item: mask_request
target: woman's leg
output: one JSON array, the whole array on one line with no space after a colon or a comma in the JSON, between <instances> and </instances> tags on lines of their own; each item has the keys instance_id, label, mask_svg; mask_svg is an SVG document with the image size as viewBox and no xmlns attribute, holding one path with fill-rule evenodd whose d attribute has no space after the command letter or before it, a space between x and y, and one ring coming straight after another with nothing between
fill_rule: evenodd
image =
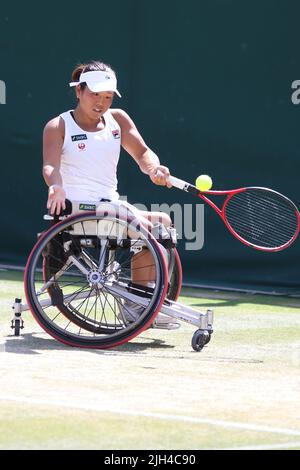
<instances>
[{"instance_id":1,"label":"woman's leg","mask_svg":"<svg viewBox=\"0 0 300 470\"><path fill-rule=\"evenodd\" d=\"M132 259L131 270L132 268L132 282L137 284L146 286L150 286L154 284L156 279L155 274L155 269L154 260L152 255L147 249L143 249L143 250L135 255ZM168 227L170 226L172 222L170 218L166 213L158 212L153 212L139 211L143 225L150 231L154 224L160 223ZM165 262L168 262L167 258Z\"/></svg>"},{"instance_id":2,"label":"woman's leg","mask_svg":"<svg viewBox=\"0 0 300 470\"><path fill-rule=\"evenodd\" d=\"M131 277L132 282L141 285L154 288L156 279L156 271L153 257L151 253L148 249L141 249L143 250L132 257L131 264L131 268L132 272ZM171 219L167 214L160 212L150 212L140 211L137 215L144 226L146 228L150 231L154 224L158 223L162 224L166 227L170 227L172 223ZM176 329L180 326L173 318L161 313L159 313L152 325L153 328ZM132 302L128 301L124 303L124 310L123 314L128 321L134 321L140 316L143 311L143 308ZM163 249L163 254L168 265L167 253L165 249Z\"/></svg>"}]
</instances>

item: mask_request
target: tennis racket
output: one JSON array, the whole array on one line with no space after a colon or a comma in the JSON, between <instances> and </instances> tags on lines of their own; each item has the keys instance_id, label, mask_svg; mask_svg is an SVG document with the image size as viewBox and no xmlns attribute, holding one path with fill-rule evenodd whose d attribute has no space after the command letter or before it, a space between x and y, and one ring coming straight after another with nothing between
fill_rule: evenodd
<instances>
[{"instance_id":1,"label":"tennis racket","mask_svg":"<svg viewBox=\"0 0 300 470\"><path fill-rule=\"evenodd\" d=\"M259 250L274 252L282 250L290 246L297 238L300 228L300 214L295 204L285 196L271 189L260 187L248 187L225 191L217 191L213 190L205 191L200 191L194 186L180 179L171 176L167 179L173 186L199 197L213 208L221 218L233 236L246 245ZM223 196L224 202L219 206L211 200L209 196Z\"/></svg>"}]
</instances>

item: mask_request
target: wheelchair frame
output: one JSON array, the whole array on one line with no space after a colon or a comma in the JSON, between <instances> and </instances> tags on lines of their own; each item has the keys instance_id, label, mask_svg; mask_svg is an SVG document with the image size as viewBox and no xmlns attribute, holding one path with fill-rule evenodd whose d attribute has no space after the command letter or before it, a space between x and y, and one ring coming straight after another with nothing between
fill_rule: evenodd
<instances>
[{"instance_id":1,"label":"wheelchair frame","mask_svg":"<svg viewBox=\"0 0 300 470\"><path fill-rule=\"evenodd\" d=\"M81 203L73 203L71 213L62 216L45 232L40 236L28 259L24 278L27 303L22 303L22 299L16 299L13 305L14 315L11 326L16 336L20 336L20 330L24 328L23 312L30 310L43 328L58 340L74 346L102 349L116 346L130 340L152 325L157 315L161 313L177 321L183 321L198 327L192 337L192 346L195 351L201 351L210 340L213 329L213 311L209 309L203 312L177 302L177 298L181 286L177 286L177 294L173 300L167 298L168 284L176 262L181 262L175 249L174 230L165 245L169 247L169 265L167 269L162 250L164 240L157 240L145 229L140 224L135 214L126 215L126 221L123 208L112 203L99 204L96 211L80 211L79 207L87 207ZM160 272L154 287L137 286L132 284L130 279L124 281L116 274L121 265L110 257L113 250L122 247L122 243L133 255L146 248L152 251L157 276ZM122 318L112 324L107 321L86 319L71 302L85 301L96 297L100 293L117 300L117 309L120 311L128 301L144 310L141 318L129 324ZM57 330L53 334L50 317L43 318L43 312L54 307L69 317L72 327L79 324L86 331L92 331L99 339L81 337L78 344L74 333L70 333L71 341ZM64 264L54 273L45 275L45 253L41 254L58 235L70 237L62 246L65 259ZM64 285L56 287L66 273L71 274L68 270L71 265L91 288L75 294L62 292ZM43 258L42 284L36 292L33 279L38 271L36 267L41 256ZM94 240L99 250L98 263L83 250L82 245L87 249L88 245L92 246ZM111 229L120 228L122 233L105 233L105 223L110 223ZM113 240L117 248L109 247ZM39 301L42 296L47 294L48 298ZM53 220L50 215L43 218ZM127 236L131 232L138 236ZM79 252L76 245L79 239ZM82 227L84 233L79 233Z\"/></svg>"}]
</instances>

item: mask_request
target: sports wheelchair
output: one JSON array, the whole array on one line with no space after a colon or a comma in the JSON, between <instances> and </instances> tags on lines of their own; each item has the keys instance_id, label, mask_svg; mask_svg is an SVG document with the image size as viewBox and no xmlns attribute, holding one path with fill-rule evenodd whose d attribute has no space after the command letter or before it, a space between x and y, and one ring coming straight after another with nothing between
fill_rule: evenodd
<instances>
[{"instance_id":1,"label":"sports wheelchair","mask_svg":"<svg viewBox=\"0 0 300 470\"><path fill-rule=\"evenodd\" d=\"M174 228L167 229L158 223L150 232L143 226L135 213L119 202L102 202L95 204L67 201L66 210L59 216L44 215L44 219L50 220L50 228L40 234L37 241L30 254L25 268L24 281L27 304L22 304L22 299L16 299L13 305L14 315L11 326L16 336L20 336L20 330L25 326L21 313L29 309L39 324L46 332L59 341L75 347L104 349L114 347L129 341L148 328L156 326L157 314L164 316L171 320L165 327L171 329L181 326L177 321L185 321L198 327L192 338L192 346L195 351L200 351L209 342L213 329L213 311L200 312L177 302L182 282L182 273L180 260L176 248L176 232ZM152 263L145 265L142 257L147 254ZM138 310L138 315L132 315L132 310ZM134 260L140 257L138 265Z\"/></svg>"}]
</instances>

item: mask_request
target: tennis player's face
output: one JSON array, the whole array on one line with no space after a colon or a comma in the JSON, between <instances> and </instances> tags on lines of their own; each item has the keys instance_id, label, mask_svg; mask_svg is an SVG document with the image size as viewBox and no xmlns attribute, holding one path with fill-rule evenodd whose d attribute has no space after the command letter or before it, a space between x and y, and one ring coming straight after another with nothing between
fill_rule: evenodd
<instances>
[{"instance_id":1,"label":"tennis player's face","mask_svg":"<svg viewBox=\"0 0 300 470\"><path fill-rule=\"evenodd\" d=\"M109 91L105 92L101 92L95 93L91 91L88 87L85 87L83 91L81 89L78 97L80 100L80 106L85 113L87 114L90 119L97 119L103 115L110 107L113 101L114 93Z\"/></svg>"}]
</instances>

